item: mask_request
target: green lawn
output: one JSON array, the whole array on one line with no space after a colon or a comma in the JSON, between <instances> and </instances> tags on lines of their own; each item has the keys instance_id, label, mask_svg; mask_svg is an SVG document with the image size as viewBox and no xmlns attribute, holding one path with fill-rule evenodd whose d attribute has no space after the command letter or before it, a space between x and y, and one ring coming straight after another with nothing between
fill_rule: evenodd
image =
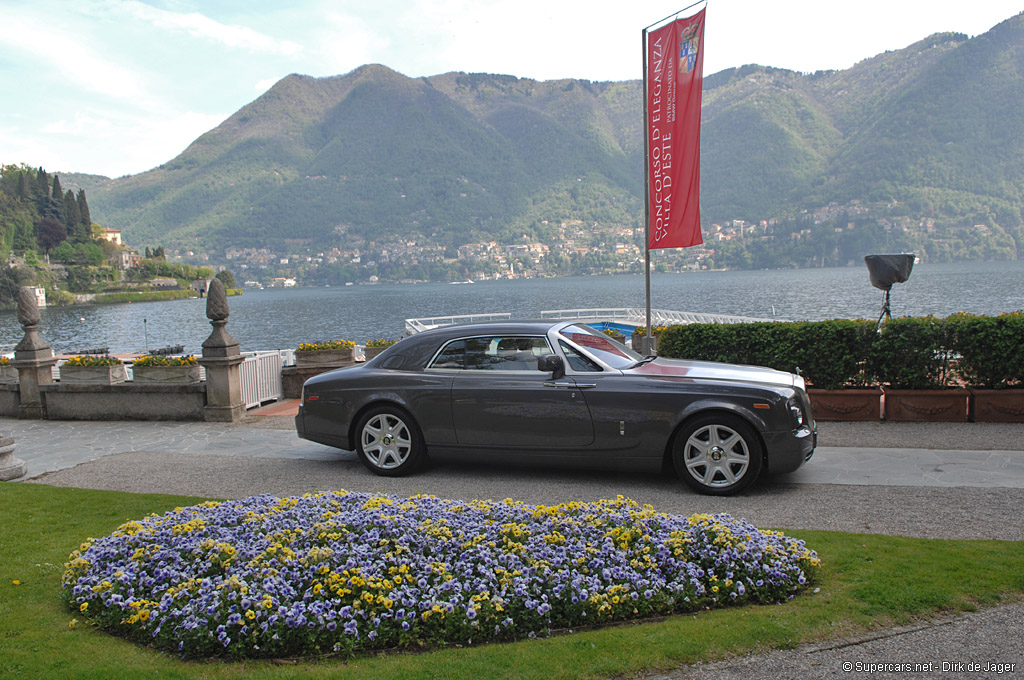
<instances>
[{"instance_id":1,"label":"green lawn","mask_svg":"<svg viewBox=\"0 0 1024 680\"><path fill-rule=\"evenodd\" d=\"M725 609L643 623L620 625L525 642L374 656L345 661L326 659L292 662L185 662L113 637L91 626L62 606L59 596L62 566L69 553L86 538L107 535L123 521L205 499L58 488L29 484L1 483L0 488L0 676L7 678L320 678L606 678L772 648L784 648L935 615L1020 599L1024 591L1024 542L930 540L830 532L794 531L786 533L806 540L823 560L818 594L807 593L784 605Z\"/></svg>"}]
</instances>

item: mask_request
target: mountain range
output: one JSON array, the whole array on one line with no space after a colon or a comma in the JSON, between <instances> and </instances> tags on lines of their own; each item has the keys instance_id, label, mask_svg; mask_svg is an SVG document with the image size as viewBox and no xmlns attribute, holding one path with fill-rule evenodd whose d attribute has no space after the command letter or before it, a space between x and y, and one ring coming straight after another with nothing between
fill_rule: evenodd
<instances>
[{"instance_id":1,"label":"mountain range","mask_svg":"<svg viewBox=\"0 0 1024 680\"><path fill-rule=\"evenodd\" d=\"M344 75L324 78L290 75L190 145L181 155L148 172L116 179L61 173L64 184L88 189L94 221L123 231L127 242L215 251L228 247L271 247L298 239L317 248L335 246L347 240L409 235L452 247L482 238L499 239L544 231L544 224L568 220L633 228L642 225L643 179L642 82L539 81L500 75L455 73L412 79L381 65L366 65ZM904 214L957 228L983 223L1012 237L1015 252L1024 255L1021 239L1024 203L1024 12L973 38L957 33L938 33L902 49L879 54L844 70L802 73L753 64L705 76L702 115L702 218L704 225L729 220L760 221L851 201L900 207Z\"/></svg>"}]
</instances>

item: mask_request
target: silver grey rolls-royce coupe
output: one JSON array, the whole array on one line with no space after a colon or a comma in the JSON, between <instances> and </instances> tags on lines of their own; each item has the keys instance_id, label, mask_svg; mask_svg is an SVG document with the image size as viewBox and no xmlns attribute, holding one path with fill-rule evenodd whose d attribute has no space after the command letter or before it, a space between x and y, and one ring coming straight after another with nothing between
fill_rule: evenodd
<instances>
[{"instance_id":1,"label":"silver grey rolls-royce coupe","mask_svg":"<svg viewBox=\"0 0 1024 680\"><path fill-rule=\"evenodd\" d=\"M305 382L295 423L299 437L346 450L354 449L367 468L378 475L397 476L412 473L430 457L436 459L570 465L638 471L673 468L688 485L702 493L725 496L748 487L762 473L789 473L811 458L816 442L816 430L802 377L766 368L643 356L586 325L563 321L523 322L510 321L442 327L407 337L369 361L316 376Z\"/></svg>"}]
</instances>

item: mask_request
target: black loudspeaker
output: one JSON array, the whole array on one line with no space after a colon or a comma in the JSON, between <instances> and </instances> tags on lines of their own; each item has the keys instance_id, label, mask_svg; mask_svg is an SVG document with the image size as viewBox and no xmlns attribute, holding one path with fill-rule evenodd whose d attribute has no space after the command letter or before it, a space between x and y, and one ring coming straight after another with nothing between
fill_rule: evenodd
<instances>
[{"instance_id":1,"label":"black loudspeaker","mask_svg":"<svg viewBox=\"0 0 1024 680\"><path fill-rule=\"evenodd\" d=\"M884 291L889 291L893 283L901 283L908 280L914 265L915 254L885 254L883 255L871 255L865 256L865 261L868 268L871 282L874 287Z\"/></svg>"},{"instance_id":2,"label":"black loudspeaker","mask_svg":"<svg viewBox=\"0 0 1024 680\"><path fill-rule=\"evenodd\" d=\"M875 287L885 292L882 310L875 329L880 329L884 318L891 318L890 301L890 291L893 284L905 282L909 279L916 258L915 254L885 254L865 256L865 262L868 267L871 283Z\"/></svg>"}]
</instances>

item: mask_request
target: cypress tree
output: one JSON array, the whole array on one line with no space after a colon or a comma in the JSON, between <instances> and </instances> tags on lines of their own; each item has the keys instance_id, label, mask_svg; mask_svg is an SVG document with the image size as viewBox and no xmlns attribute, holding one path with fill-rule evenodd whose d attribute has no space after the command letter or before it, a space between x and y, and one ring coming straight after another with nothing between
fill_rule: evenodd
<instances>
[{"instance_id":1,"label":"cypress tree","mask_svg":"<svg viewBox=\"0 0 1024 680\"><path fill-rule=\"evenodd\" d=\"M63 202L64 208L65 226L70 238L76 241L81 241L81 235L80 212L73 192L69 190L65 193Z\"/></svg>"},{"instance_id":2,"label":"cypress tree","mask_svg":"<svg viewBox=\"0 0 1024 680\"><path fill-rule=\"evenodd\" d=\"M79 189L77 196L77 201L81 223L85 229L85 233L91 237L92 233L92 221L84 189Z\"/></svg>"},{"instance_id":3,"label":"cypress tree","mask_svg":"<svg viewBox=\"0 0 1024 680\"><path fill-rule=\"evenodd\" d=\"M41 213L46 209L50 195L50 183L48 175L42 167L37 170L35 186L35 197L38 209Z\"/></svg>"},{"instance_id":4,"label":"cypress tree","mask_svg":"<svg viewBox=\"0 0 1024 680\"><path fill-rule=\"evenodd\" d=\"M62 224L65 224L64 212L64 195L59 181L59 177L54 175L52 181L52 193L45 199L45 206L40 210L44 217L49 217L53 218Z\"/></svg>"}]
</instances>

